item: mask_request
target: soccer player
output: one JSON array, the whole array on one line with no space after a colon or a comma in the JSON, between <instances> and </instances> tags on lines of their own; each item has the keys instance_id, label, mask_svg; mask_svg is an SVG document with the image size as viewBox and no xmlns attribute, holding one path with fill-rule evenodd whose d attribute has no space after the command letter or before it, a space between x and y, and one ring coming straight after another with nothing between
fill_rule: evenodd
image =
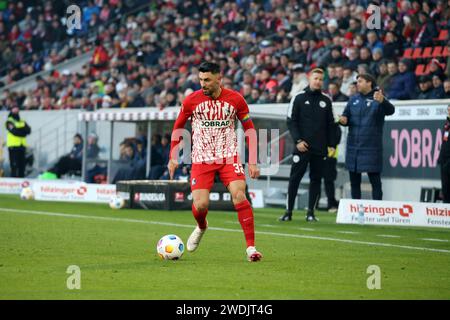
<instances>
[{"instance_id":1,"label":"soccer player","mask_svg":"<svg viewBox=\"0 0 450 320\"><path fill-rule=\"evenodd\" d=\"M243 230L247 246L246 252L248 261L260 261L263 255L255 249L254 220L252 208L245 195L246 182L244 170L237 153L237 139L235 131L235 119L238 118L242 123L246 136L251 136L255 139L248 139L249 149L249 173L251 178L257 178L260 173L256 163L256 133L252 120L250 119L248 105L240 94L221 85L220 65L210 62L203 62L199 67L199 77L201 89L187 96L183 102L180 113L175 123L172 133L170 159L168 166L171 179L178 165L174 149L179 142L179 135L175 134L175 130L182 129L189 117L192 122L192 138L193 142L192 155L191 186L193 199L192 212L198 224L187 241L187 250L191 252L196 250L208 226L206 217L208 212L209 194L214 182L215 173L218 173L221 180L230 192L234 206L238 214L238 218Z\"/></svg>"}]
</instances>

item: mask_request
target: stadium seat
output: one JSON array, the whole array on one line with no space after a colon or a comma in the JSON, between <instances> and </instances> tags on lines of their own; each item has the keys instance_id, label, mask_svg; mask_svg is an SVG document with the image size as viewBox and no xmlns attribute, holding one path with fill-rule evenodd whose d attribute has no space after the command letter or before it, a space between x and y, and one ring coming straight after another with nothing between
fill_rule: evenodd
<instances>
[{"instance_id":1,"label":"stadium seat","mask_svg":"<svg viewBox=\"0 0 450 320\"><path fill-rule=\"evenodd\" d=\"M432 55L433 58L437 58L442 57L442 51L443 47L441 46L435 46Z\"/></svg>"},{"instance_id":2,"label":"stadium seat","mask_svg":"<svg viewBox=\"0 0 450 320\"><path fill-rule=\"evenodd\" d=\"M403 58L411 59L412 58L413 48L408 48L406 49L405 49L403 54Z\"/></svg>"},{"instance_id":3,"label":"stadium seat","mask_svg":"<svg viewBox=\"0 0 450 320\"><path fill-rule=\"evenodd\" d=\"M433 47L426 47L423 52L422 54L422 58L427 59L427 58L431 58L433 57L432 55L433 51Z\"/></svg>"},{"instance_id":4,"label":"stadium seat","mask_svg":"<svg viewBox=\"0 0 450 320\"><path fill-rule=\"evenodd\" d=\"M449 46L445 46L442 52L442 57L448 57L450 54L448 47Z\"/></svg>"},{"instance_id":5,"label":"stadium seat","mask_svg":"<svg viewBox=\"0 0 450 320\"><path fill-rule=\"evenodd\" d=\"M448 38L448 30L443 29L443 30L440 31L439 35L437 40L440 41L446 41Z\"/></svg>"},{"instance_id":6,"label":"stadium seat","mask_svg":"<svg viewBox=\"0 0 450 320\"><path fill-rule=\"evenodd\" d=\"M426 65L424 64L418 64L416 67L416 68L415 72L416 76L421 76L427 74L425 73Z\"/></svg>"},{"instance_id":7,"label":"stadium seat","mask_svg":"<svg viewBox=\"0 0 450 320\"><path fill-rule=\"evenodd\" d=\"M422 48L415 48L413 52L412 59L420 59L421 57Z\"/></svg>"}]
</instances>

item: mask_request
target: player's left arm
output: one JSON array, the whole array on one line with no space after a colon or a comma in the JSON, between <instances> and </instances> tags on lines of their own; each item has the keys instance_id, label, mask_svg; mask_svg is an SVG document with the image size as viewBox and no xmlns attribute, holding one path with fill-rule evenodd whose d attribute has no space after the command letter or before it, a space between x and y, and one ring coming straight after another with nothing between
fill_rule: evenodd
<instances>
[{"instance_id":1,"label":"player's left arm","mask_svg":"<svg viewBox=\"0 0 450 320\"><path fill-rule=\"evenodd\" d=\"M259 177L260 171L257 165L257 136L255 127L249 113L249 109L247 104L244 98L241 95L240 97L238 106L237 117L240 121L243 127L249 152L249 157L248 161L249 165L249 173L251 178L255 178Z\"/></svg>"},{"instance_id":2,"label":"player's left arm","mask_svg":"<svg viewBox=\"0 0 450 320\"><path fill-rule=\"evenodd\" d=\"M175 171L179 165L179 149L177 146L179 145L181 137L177 134L177 130L183 129L187 121L192 113L188 104L184 102L181 107L180 112L176 120L172 131L171 138L171 143L170 147L168 168L169 172L170 179L172 179Z\"/></svg>"}]
</instances>

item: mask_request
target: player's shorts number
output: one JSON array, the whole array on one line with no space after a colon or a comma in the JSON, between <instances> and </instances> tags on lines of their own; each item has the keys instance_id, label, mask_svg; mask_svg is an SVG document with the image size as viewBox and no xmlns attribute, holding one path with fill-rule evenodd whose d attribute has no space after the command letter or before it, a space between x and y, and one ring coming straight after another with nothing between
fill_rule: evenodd
<instances>
[{"instance_id":1,"label":"player's shorts number","mask_svg":"<svg viewBox=\"0 0 450 320\"><path fill-rule=\"evenodd\" d=\"M235 168L235 172L239 174L245 174L244 169L242 165L243 164L235 164L237 163L233 164L234 168Z\"/></svg>"}]
</instances>

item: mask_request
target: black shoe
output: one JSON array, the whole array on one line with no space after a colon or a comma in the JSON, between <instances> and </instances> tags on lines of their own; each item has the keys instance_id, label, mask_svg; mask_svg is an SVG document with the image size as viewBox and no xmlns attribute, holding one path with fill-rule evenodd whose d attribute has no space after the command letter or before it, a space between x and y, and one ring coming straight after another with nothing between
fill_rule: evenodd
<instances>
[{"instance_id":1,"label":"black shoe","mask_svg":"<svg viewBox=\"0 0 450 320\"><path fill-rule=\"evenodd\" d=\"M291 221L292 219L292 214L286 213L278 219L280 220L278 221Z\"/></svg>"},{"instance_id":2,"label":"black shoe","mask_svg":"<svg viewBox=\"0 0 450 320\"><path fill-rule=\"evenodd\" d=\"M318 220L315 216L313 212L309 211L307 212L306 221L309 222L318 222Z\"/></svg>"},{"instance_id":3,"label":"black shoe","mask_svg":"<svg viewBox=\"0 0 450 320\"><path fill-rule=\"evenodd\" d=\"M306 217L306 221L309 222L318 222L318 219L313 215L309 215L307 216Z\"/></svg>"}]
</instances>

